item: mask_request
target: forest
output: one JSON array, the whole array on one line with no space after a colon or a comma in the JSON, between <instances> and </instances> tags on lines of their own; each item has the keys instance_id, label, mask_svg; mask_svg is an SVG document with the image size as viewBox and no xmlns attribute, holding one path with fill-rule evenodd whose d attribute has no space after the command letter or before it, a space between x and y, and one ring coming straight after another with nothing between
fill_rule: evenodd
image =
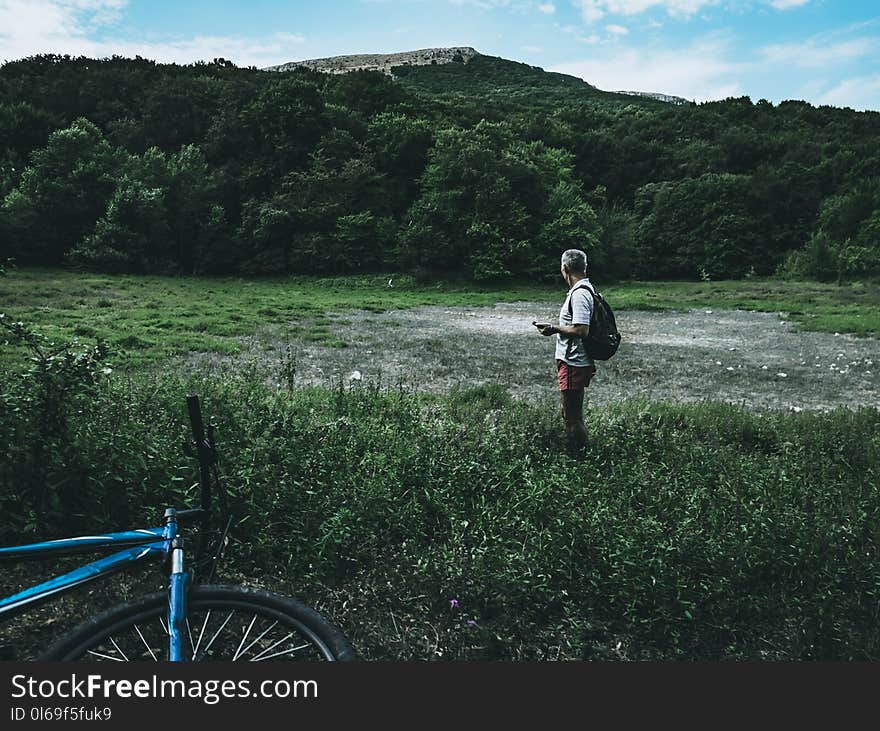
<instances>
[{"instance_id":1,"label":"forest","mask_svg":"<svg viewBox=\"0 0 880 731\"><path fill-rule=\"evenodd\" d=\"M79 268L111 273L272 275L401 272L426 280L445 278L471 281L540 280L556 277L559 252L573 246L587 251L593 275L609 279L730 279L773 274L837 281L880 274L880 113L742 98L699 104L672 104L600 91L577 79L490 56L439 66L399 67L391 77L371 71L332 76L302 69L281 73L238 67L223 59L186 66L117 57L103 60L45 55L0 66L0 258L19 265Z\"/></svg>"}]
</instances>

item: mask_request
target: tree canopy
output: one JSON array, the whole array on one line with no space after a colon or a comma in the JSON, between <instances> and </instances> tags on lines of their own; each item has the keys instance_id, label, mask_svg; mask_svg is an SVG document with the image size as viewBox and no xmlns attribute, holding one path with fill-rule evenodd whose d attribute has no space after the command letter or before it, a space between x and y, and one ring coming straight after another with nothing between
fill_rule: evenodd
<instances>
[{"instance_id":1,"label":"tree canopy","mask_svg":"<svg viewBox=\"0 0 880 731\"><path fill-rule=\"evenodd\" d=\"M140 59L39 56L0 66L0 258L27 264L75 266L127 272L271 274L409 270L429 276L462 276L479 280L554 277L560 251L574 246L586 250L593 269L605 277L738 277L784 270L803 275L827 278L880 273L880 114L789 102L778 105L742 98L704 104L677 104L602 92L575 78L483 55L464 63L396 68L392 77L370 71L331 76L302 69L281 73L238 68L224 60L183 66Z\"/></svg>"}]
</instances>

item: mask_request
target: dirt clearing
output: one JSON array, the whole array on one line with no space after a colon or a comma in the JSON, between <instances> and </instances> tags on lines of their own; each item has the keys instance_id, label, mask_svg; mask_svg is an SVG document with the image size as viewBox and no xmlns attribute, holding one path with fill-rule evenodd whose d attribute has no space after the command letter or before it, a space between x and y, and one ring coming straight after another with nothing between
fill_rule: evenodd
<instances>
[{"instance_id":1,"label":"dirt clearing","mask_svg":"<svg viewBox=\"0 0 880 731\"><path fill-rule=\"evenodd\" d=\"M808 409L880 407L880 341L825 333L797 332L777 314L736 311L693 310L677 312L622 311L616 314L623 341L617 356L601 364L589 391L591 404L598 405L633 397L684 402L719 400L760 408ZM348 348L334 348L281 338L278 328L267 328L248 340L246 358L259 360L282 383L281 356L290 345L295 367L294 383L301 385L369 384L399 385L437 393L484 384L498 384L520 399L542 400L555 395L554 338L542 338L530 323L534 320L555 322L559 310L546 304L510 303L488 308L456 307L424 307L375 313L360 310L328 317L333 336L347 342ZM220 355L200 354L191 358L191 365L219 364Z\"/></svg>"}]
</instances>

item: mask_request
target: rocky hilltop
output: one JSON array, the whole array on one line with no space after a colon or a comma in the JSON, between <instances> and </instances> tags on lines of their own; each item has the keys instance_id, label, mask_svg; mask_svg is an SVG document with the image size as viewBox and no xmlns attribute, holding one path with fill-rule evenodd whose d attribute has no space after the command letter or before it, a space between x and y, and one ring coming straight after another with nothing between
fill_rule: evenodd
<instances>
[{"instance_id":1,"label":"rocky hilltop","mask_svg":"<svg viewBox=\"0 0 880 731\"><path fill-rule=\"evenodd\" d=\"M402 53L346 55L290 62L265 68L269 71L289 71L301 66L326 73L339 74L362 70L378 71L391 75L391 69L395 67L454 63L466 63L480 53L470 47L449 47L424 49Z\"/></svg>"},{"instance_id":2,"label":"rocky hilltop","mask_svg":"<svg viewBox=\"0 0 880 731\"><path fill-rule=\"evenodd\" d=\"M631 91L618 91L614 93L642 97L652 99L663 102L676 105L687 105L692 103L692 102L681 97L659 93Z\"/></svg>"},{"instance_id":3,"label":"rocky hilltop","mask_svg":"<svg viewBox=\"0 0 880 731\"><path fill-rule=\"evenodd\" d=\"M444 47L385 54L358 54L294 61L264 68L265 71L291 71L297 68L306 68L315 71L333 74L343 74L355 71L378 71L393 77L395 68L402 68L456 63L464 65L478 56L483 60L493 60L509 66L510 70L519 73L523 68L540 75L545 79L556 79L577 82L579 90L581 84L595 90L597 88L584 81L576 78L545 71L539 67L531 67L526 64L483 55L471 47ZM679 97L657 93L630 91L618 91L611 94L626 95L650 99L676 105L691 104L688 100ZM402 71L396 76L403 76Z\"/></svg>"}]
</instances>

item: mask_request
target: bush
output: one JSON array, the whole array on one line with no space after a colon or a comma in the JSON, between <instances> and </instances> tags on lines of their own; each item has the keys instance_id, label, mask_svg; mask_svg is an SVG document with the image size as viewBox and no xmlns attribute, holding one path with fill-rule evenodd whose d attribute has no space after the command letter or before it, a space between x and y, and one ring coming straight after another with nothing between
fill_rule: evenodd
<instances>
[{"instance_id":1,"label":"bush","mask_svg":"<svg viewBox=\"0 0 880 731\"><path fill-rule=\"evenodd\" d=\"M825 233L819 232L812 237L804 249L789 254L779 272L785 277L813 279L820 281L842 280L847 278L862 277L880 273L880 246L863 246L848 240L842 244L832 242Z\"/></svg>"},{"instance_id":2,"label":"bush","mask_svg":"<svg viewBox=\"0 0 880 731\"><path fill-rule=\"evenodd\" d=\"M830 281L835 278L839 269L838 253L824 233L814 234L804 249L789 253L779 273L786 277L802 279L815 279L819 281Z\"/></svg>"},{"instance_id":3,"label":"bush","mask_svg":"<svg viewBox=\"0 0 880 731\"><path fill-rule=\"evenodd\" d=\"M59 347L20 322L12 322L0 314L0 330L5 332L7 345L23 345L30 354L28 365L22 372L8 375L2 387L2 418L0 425L5 452L0 472L3 486L0 490L0 505L6 520L0 527L0 536L12 532L45 530L63 523L91 508L91 502L104 496L92 493L82 471L82 464L78 450L78 423L99 391L102 378L110 370L103 362L108 353L106 345L100 342L91 350L77 351L69 343Z\"/></svg>"},{"instance_id":4,"label":"bush","mask_svg":"<svg viewBox=\"0 0 880 731\"><path fill-rule=\"evenodd\" d=\"M880 413L875 409L796 414L754 413L721 404L678 406L631 401L590 415L594 446L581 462L560 453L556 404L537 407L511 400L490 386L439 398L367 388L277 390L251 372L209 379L162 377L76 379L62 397L64 432L42 431L39 377L5 382L0 431L9 451L0 472L1 535L7 544L31 537L56 537L88 525L120 529L153 523L165 505L192 502L193 464L179 450L187 434L184 395L196 391L218 430L222 471L236 518L226 570L325 608L367 658L406 659L690 658L695 659L879 659L880 643L874 588L880 584L877 531L880 502L875 488L880 465ZM49 485L73 507L41 514L37 525L22 510L21 486ZM34 459L35 437L49 434L53 441Z\"/></svg>"}]
</instances>

